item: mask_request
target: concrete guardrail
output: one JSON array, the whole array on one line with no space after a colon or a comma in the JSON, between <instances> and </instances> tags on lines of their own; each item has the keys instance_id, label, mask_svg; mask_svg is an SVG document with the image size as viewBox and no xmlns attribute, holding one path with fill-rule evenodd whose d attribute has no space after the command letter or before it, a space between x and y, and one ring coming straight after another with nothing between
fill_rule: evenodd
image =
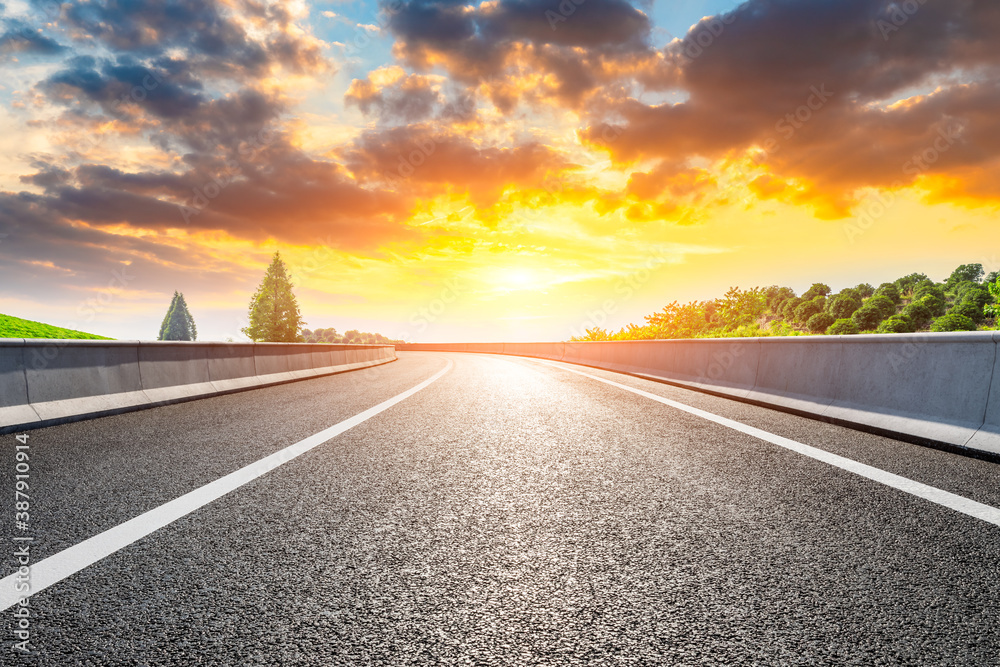
<instances>
[{"instance_id":1,"label":"concrete guardrail","mask_svg":"<svg viewBox=\"0 0 1000 667\"><path fill-rule=\"evenodd\" d=\"M501 354L549 359L622 372L909 441L995 459L1000 458L1000 332L965 332L955 333L639 341L542 343L503 343ZM396 350L457 351L495 353L497 344L397 344Z\"/></svg>"},{"instance_id":2,"label":"concrete guardrail","mask_svg":"<svg viewBox=\"0 0 1000 667\"><path fill-rule=\"evenodd\" d=\"M173 403L354 370L396 360L394 346L377 345L112 341L90 340L0 339L0 433L5 433Z\"/></svg>"}]
</instances>

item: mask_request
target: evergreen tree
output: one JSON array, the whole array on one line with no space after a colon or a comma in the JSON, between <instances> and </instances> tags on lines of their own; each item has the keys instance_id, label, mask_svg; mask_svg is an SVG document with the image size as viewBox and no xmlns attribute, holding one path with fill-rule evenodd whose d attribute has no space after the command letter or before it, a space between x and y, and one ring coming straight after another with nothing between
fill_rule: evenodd
<instances>
[{"instance_id":1,"label":"evergreen tree","mask_svg":"<svg viewBox=\"0 0 1000 667\"><path fill-rule=\"evenodd\" d=\"M260 342L296 342L300 340L300 331L304 323L295 297L292 291L292 284L285 265L277 251L249 305L249 326L242 329L243 333L252 340Z\"/></svg>"},{"instance_id":2,"label":"evergreen tree","mask_svg":"<svg viewBox=\"0 0 1000 667\"><path fill-rule=\"evenodd\" d=\"M197 339L197 332L193 317L188 309L186 302L182 294L175 291L170 305L161 325L158 340L175 341L192 341Z\"/></svg>"}]
</instances>

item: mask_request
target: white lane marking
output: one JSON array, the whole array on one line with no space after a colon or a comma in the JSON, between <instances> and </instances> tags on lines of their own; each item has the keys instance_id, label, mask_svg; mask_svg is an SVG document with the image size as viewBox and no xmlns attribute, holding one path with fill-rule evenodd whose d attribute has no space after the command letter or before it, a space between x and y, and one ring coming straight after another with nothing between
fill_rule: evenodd
<instances>
[{"instance_id":1,"label":"white lane marking","mask_svg":"<svg viewBox=\"0 0 1000 667\"><path fill-rule=\"evenodd\" d=\"M18 576L16 572L0 580L0 611L10 608L28 595L34 595L85 568L200 508L379 414L427 387L448 372L455 365L449 359L446 367L421 383L367 410L210 483L40 561L30 566L30 593L16 592L15 585Z\"/></svg>"},{"instance_id":2,"label":"white lane marking","mask_svg":"<svg viewBox=\"0 0 1000 667\"><path fill-rule=\"evenodd\" d=\"M602 382L642 396L707 420L790 450L942 506L995 525L1000 526L1000 509L867 465L751 426L635 388L548 361L534 359L533 361Z\"/></svg>"}]
</instances>

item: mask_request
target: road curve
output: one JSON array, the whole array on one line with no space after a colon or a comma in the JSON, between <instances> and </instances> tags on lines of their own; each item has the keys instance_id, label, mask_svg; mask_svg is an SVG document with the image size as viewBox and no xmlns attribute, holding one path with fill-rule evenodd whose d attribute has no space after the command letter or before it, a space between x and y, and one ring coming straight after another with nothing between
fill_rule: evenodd
<instances>
[{"instance_id":1,"label":"road curve","mask_svg":"<svg viewBox=\"0 0 1000 667\"><path fill-rule=\"evenodd\" d=\"M611 372L511 357L402 351L393 365L30 432L32 562L37 576L91 537L116 534L137 517L160 517L163 508L268 459L279 463L135 537L75 571L71 566L31 599L30 655L11 650L16 608L6 609L4 664L67 665L628 665L988 665L1000 662L1000 526L775 443L785 439L993 511L1000 506L1000 466ZM5 543L2 576L15 574L13 509L15 436L4 436ZM716 421L669 404L670 400L718 417ZM341 424L330 439L310 438Z\"/></svg>"}]
</instances>

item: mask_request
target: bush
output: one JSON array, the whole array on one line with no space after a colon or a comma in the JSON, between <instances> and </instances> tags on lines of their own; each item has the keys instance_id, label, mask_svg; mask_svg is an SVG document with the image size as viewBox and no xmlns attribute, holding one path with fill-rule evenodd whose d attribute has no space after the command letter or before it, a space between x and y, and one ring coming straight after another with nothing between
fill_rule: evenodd
<instances>
[{"instance_id":1,"label":"bush","mask_svg":"<svg viewBox=\"0 0 1000 667\"><path fill-rule=\"evenodd\" d=\"M978 286L974 286L959 292L957 300L958 303L971 303L981 309L992 301L991 297L988 291Z\"/></svg>"},{"instance_id":2,"label":"bush","mask_svg":"<svg viewBox=\"0 0 1000 667\"><path fill-rule=\"evenodd\" d=\"M765 291L768 308L774 313L780 313L781 306L787 300L795 297L795 292L790 288L786 287L770 286Z\"/></svg>"},{"instance_id":3,"label":"bush","mask_svg":"<svg viewBox=\"0 0 1000 667\"><path fill-rule=\"evenodd\" d=\"M825 312L821 312L810 317L805 326L812 332L817 333L823 333L837 320L830 314Z\"/></svg>"},{"instance_id":4,"label":"bush","mask_svg":"<svg viewBox=\"0 0 1000 667\"><path fill-rule=\"evenodd\" d=\"M947 309L947 304L945 300L932 293L923 293L925 294L914 300L925 305L931 313L932 317L938 317L944 315Z\"/></svg>"},{"instance_id":5,"label":"bush","mask_svg":"<svg viewBox=\"0 0 1000 667\"><path fill-rule=\"evenodd\" d=\"M824 310L825 304L825 297L817 297L813 299L800 304L795 310L794 314L795 322L805 324L810 318Z\"/></svg>"},{"instance_id":6,"label":"bush","mask_svg":"<svg viewBox=\"0 0 1000 667\"><path fill-rule=\"evenodd\" d=\"M916 286L913 295L913 300L919 300L930 295L938 300L943 304L946 304L946 296L944 290L939 286L928 280L920 283Z\"/></svg>"},{"instance_id":7,"label":"bush","mask_svg":"<svg viewBox=\"0 0 1000 667\"><path fill-rule=\"evenodd\" d=\"M962 297L971 289L975 289L980 288L980 284L969 281L966 281L959 284L949 291L949 294L954 296L955 301L961 301Z\"/></svg>"},{"instance_id":8,"label":"bush","mask_svg":"<svg viewBox=\"0 0 1000 667\"><path fill-rule=\"evenodd\" d=\"M896 314L896 305L892 300L885 296L878 295L872 297L865 302L864 306L870 308L874 309L879 313L881 321Z\"/></svg>"},{"instance_id":9,"label":"bush","mask_svg":"<svg viewBox=\"0 0 1000 667\"><path fill-rule=\"evenodd\" d=\"M775 321L770 323L767 329L763 331L763 335L770 336L798 336L803 334L800 331L796 330L789 324L782 321Z\"/></svg>"},{"instance_id":10,"label":"bush","mask_svg":"<svg viewBox=\"0 0 1000 667\"><path fill-rule=\"evenodd\" d=\"M914 331L922 329L931 321L933 315L929 308L921 301L917 301L910 304L903 309L902 315L911 322Z\"/></svg>"},{"instance_id":11,"label":"bush","mask_svg":"<svg viewBox=\"0 0 1000 667\"><path fill-rule=\"evenodd\" d=\"M856 286L853 290L855 292L862 298L869 298L875 294L875 288L871 285L867 283L863 283Z\"/></svg>"},{"instance_id":12,"label":"bush","mask_svg":"<svg viewBox=\"0 0 1000 667\"><path fill-rule=\"evenodd\" d=\"M929 280L927 275L920 273L914 273L898 279L894 282L895 285L901 293L907 293L912 291L917 284Z\"/></svg>"},{"instance_id":13,"label":"bush","mask_svg":"<svg viewBox=\"0 0 1000 667\"><path fill-rule=\"evenodd\" d=\"M827 335L853 335L859 333L859 329L851 318L843 318L835 321L826 331Z\"/></svg>"},{"instance_id":14,"label":"bush","mask_svg":"<svg viewBox=\"0 0 1000 667\"><path fill-rule=\"evenodd\" d=\"M829 301L829 312L835 319L842 319L851 317L862 305L862 301L860 297L856 296L853 290L846 290Z\"/></svg>"},{"instance_id":15,"label":"bush","mask_svg":"<svg viewBox=\"0 0 1000 667\"><path fill-rule=\"evenodd\" d=\"M883 314L883 309L880 303L871 303L875 299L871 299L852 315L852 320L860 330L875 330L881 322L889 316ZM895 309L893 305L893 313Z\"/></svg>"},{"instance_id":16,"label":"bush","mask_svg":"<svg viewBox=\"0 0 1000 667\"><path fill-rule=\"evenodd\" d=\"M875 296L884 296L889 299L895 304L900 304L902 299L899 289L892 283L882 283L875 292Z\"/></svg>"},{"instance_id":17,"label":"bush","mask_svg":"<svg viewBox=\"0 0 1000 667\"><path fill-rule=\"evenodd\" d=\"M932 323L931 330L935 332L964 331L975 331L977 328L976 324L969 318L959 315L954 315L950 314L938 318Z\"/></svg>"},{"instance_id":18,"label":"bush","mask_svg":"<svg viewBox=\"0 0 1000 667\"><path fill-rule=\"evenodd\" d=\"M945 282L947 291L953 291L956 286L964 282L970 282L978 284L983 277L984 271L982 264L968 264L957 267Z\"/></svg>"},{"instance_id":19,"label":"bush","mask_svg":"<svg viewBox=\"0 0 1000 667\"><path fill-rule=\"evenodd\" d=\"M802 299L808 301L820 296L827 296L833 291L828 285L821 283L815 283L802 295Z\"/></svg>"},{"instance_id":20,"label":"bush","mask_svg":"<svg viewBox=\"0 0 1000 667\"><path fill-rule=\"evenodd\" d=\"M913 331L912 323L904 317L900 316L893 316L882 322L876 330L877 333L909 333Z\"/></svg>"},{"instance_id":21,"label":"bush","mask_svg":"<svg viewBox=\"0 0 1000 667\"><path fill-rule=\"evenodd\" d=\"M794 321L795 313L796 308L804 301L800 298L792 298L787 300L782 304L781 315L784 320L789 322Z\"/></svg>"},{"instance_id":22,"label":"bush","mask_svg":"<svg viewBox=\"0 0 1000 667\"><path fill-rule=\"evenodd\" d=\"M975 303L969 302L964 302L956 305L949 310L947 314L965 317L977 324L981 323L985 318L982 307L977 307Z\"/></svg>"}]
</instances>

